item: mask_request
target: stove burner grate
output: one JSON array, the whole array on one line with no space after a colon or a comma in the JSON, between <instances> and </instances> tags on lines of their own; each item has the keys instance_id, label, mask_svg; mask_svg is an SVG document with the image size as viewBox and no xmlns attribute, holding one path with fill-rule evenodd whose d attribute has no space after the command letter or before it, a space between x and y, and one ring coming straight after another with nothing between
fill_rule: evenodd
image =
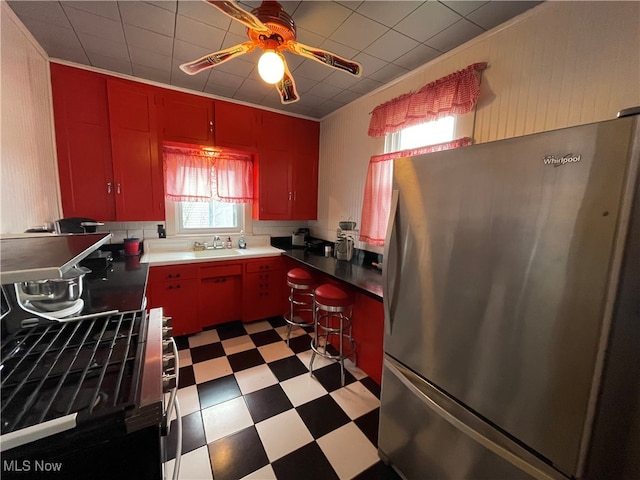
<instances>
[{"instance_id":1,"label":"stove burner grate","mask_svg":"<svg viewBox=\"0 0 640 480\"><path fill-rule=\"evenodd\" d=\"M135 404L136 387L144 352L144 312L137 311L90 319L60 323L56 322L25 328L3 339L0 348L0 373L2 377L0 384L0 433L4 434L73 413L92 415L103 415L126 410Z\"/></svg>"}]
</instances>

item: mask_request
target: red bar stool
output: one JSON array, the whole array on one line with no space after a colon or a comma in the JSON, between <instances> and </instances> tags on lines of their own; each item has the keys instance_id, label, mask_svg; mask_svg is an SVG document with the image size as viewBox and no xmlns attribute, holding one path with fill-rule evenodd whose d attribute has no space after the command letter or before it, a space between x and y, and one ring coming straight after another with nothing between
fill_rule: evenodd
<instances>
[{"instance_id":1,"label":"red bar stool","mask_svg":"<svg viewBox=\"0 0 640 480\"><path fill-rule=\"evenodd\" d=\"M316 354L329 359L338 360L341 365L341 386L345 385L344 359L353 355L355 364L356 343L352 336L352 309L354 301L351 295L333 284L323 284L316 288L314 294L314 337L311 342L312 354L309 367L311 375L313 372L313 364ZM330 344L331 337L337 337L339 346L336 354L332 354L327 348Z\"/></svg>"},{"instance_id":2,"label":"red bar stool","mask_svg":"<svg viewBox=\"0 0 640 480\"><path fill-rule=\"evenodd\" d=\"M287 272L287 284L290 288L289 301L290 307L289 312L285 313L284 319L288 325L287 332L287 345L289 345L290 335L293 327L297 326L301 327L306 325L310 326L313 325L313 300L314 296L313 289L315 283L313 278L309 272L301 268L295 268ZM304 312L310 312L306 319L301 315Z\"/></svg>"}]
</instances>

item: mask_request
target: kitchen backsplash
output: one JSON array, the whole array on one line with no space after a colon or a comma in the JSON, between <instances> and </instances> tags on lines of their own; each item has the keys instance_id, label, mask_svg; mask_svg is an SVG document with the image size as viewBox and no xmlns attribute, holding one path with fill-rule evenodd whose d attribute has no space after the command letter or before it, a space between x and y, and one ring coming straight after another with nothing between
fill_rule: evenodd
<instances>
[{"instance_id":1,"label":"kitchen backsplash","mask_svg":"<svg viewBox=\"0 0 640 480\"><path fill-rule=\"evenodd\" d=\"M136 237L142 239L158 238L157 228L160 223L166 228L165 222L154 221L156 222L105 222L105 226L100 226L97 230L101 232L108 232L112 233L111 243L123 243L124 238ZM284 221L280 222L272 221L252 221L252 229L247 228L247 234L260 235L269 235L273 237L290 236L293 231L301 227L306 227L308 222L292 221Z\"/></svg>"}]
</instances>

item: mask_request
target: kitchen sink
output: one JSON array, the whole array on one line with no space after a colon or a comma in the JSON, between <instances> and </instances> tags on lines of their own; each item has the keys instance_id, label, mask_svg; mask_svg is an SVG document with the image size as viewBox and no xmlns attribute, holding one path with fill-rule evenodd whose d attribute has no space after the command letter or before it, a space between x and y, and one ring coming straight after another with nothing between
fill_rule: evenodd
<instances>
[{"instance_id":1,"label":"kitchen sink","mask_svg":"<svg viewBox=\"0 0 640 480\"><path fill-rule=\"evenodd\" d=\"M241 255L240 250L236 249L228 249L214 249L194 251L193 253L195 258L211 258L228 257L232 257Z\"/></svg>"}]
</instances>

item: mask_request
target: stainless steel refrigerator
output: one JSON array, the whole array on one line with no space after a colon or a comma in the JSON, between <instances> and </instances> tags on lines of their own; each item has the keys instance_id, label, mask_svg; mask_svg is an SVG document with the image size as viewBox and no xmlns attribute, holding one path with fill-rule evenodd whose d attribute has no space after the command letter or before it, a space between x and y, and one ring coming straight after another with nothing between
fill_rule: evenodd
<instances>
[{"instance_id":1,"label":"stainless steel refrigerator","mask_svg":"<svg viewBox=\"0 0 640 480\"><path fill-rule=\"evenodd\" d=\"M393 203L384 254L385 355L382 384L379 432L379 455L407 479L483 479L578 478L601 479L640 478L640 213L638 170L640 151L640 116L633 116L397 160L394 164Z\"/></svg>"}]
</instances>

